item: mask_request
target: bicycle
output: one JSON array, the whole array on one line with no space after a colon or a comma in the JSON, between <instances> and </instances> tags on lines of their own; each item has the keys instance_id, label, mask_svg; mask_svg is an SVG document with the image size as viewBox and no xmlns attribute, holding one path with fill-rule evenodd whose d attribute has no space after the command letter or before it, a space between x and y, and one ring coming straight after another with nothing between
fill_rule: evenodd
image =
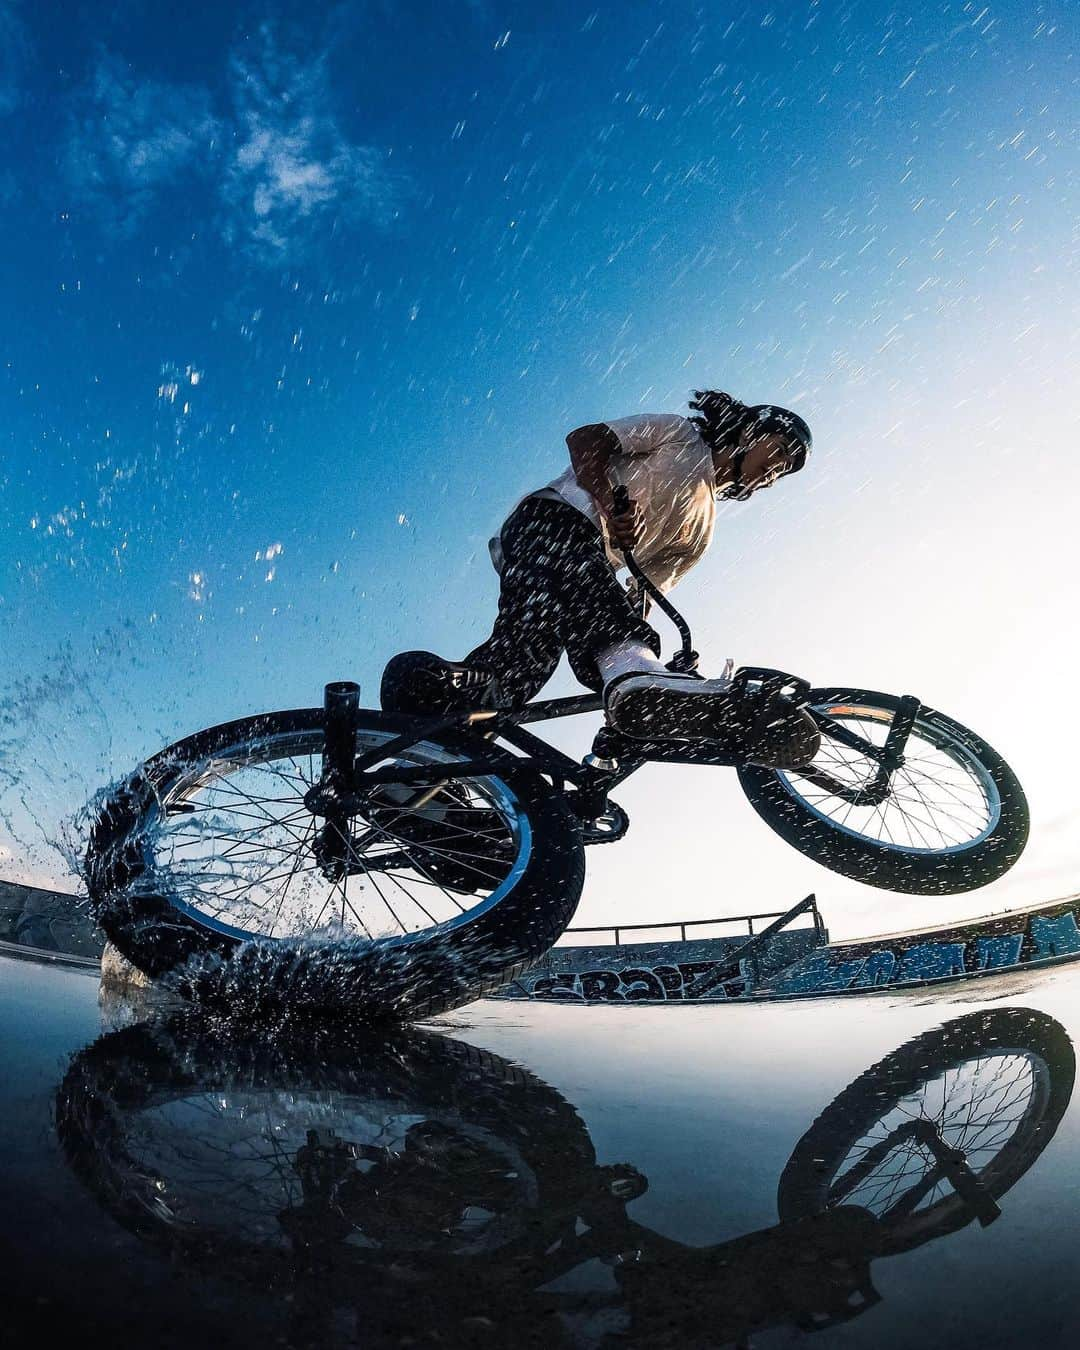
<instances>
[{"instance_id":1,"label":"bicycle","mask_svg":"<svg viewBox=\"0 0 1080 1350\"><path fill-rule=\"evenodd\" d=\"M811 763L796 769L767 769L708 739L644 742L603 726L579 763L527 729L540 721L602 711L598 694L533 701L524 707L491 710L480 701L446 714L402 715L361 708L359 685L345 680L325 686L323 707L263 713L203 730L160 751L98 803L86 854L85 877L95 916L116 947L151 978L182 972L185 992L199 997L221 988L219 961L244 955L231 989L258 975L265 993L405 1018L432 1015L495 991L544 954L570 923L584 884L584 847L623 838L630 820L609 794L647 762L734 766L751 807L785 841L820 864L865 883L910 894L945 895L985 886L1013 866L1027 842L1030 815L1021 785L1004 759L974 732L918 699L851 687L812 688L807 680L769 668L747 667L735 672L731 696L757 708L762 725L778 709L804 708L817 723L822 745ZM639 586L675 624L683 640L668 669L693 674L698 661L688 623L641 571L629 550L625 559ZM446 690L468 701L473 686L454 672ZM333 943L332 971L323 960Z\"/></svg>"}]
</instances>

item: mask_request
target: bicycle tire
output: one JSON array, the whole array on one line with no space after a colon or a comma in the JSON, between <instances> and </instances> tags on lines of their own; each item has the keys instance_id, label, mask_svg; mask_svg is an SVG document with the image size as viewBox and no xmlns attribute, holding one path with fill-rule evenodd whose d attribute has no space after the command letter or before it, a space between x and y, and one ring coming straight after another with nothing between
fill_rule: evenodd
<instances>
[{"instance_id":1,"label":"bicycle tire","mask_svg":"<svg viewBox=\"0 0 1080 1350\"><path fill-rule=\"evenodd\" d=\"M1026 846L1030 825L1028 803L1017 777L999 753L972 730L932 708L922 706L916 726L956 748L980 766L996 793L1000 808L999 818L990 832L969 845L937 850L916 850L885 844L847 832L812 809L790 784L799 774L750 765L739 766L738 779L754 811L787 843L830 870L867 884L908 894L941 895L971 891L998 879L1015 864ZM809 691L809 706L860 705L876 711L897 712L901 701L898 697L877 691L831 687Z\"/></svg>"},{"instance_id":2,"label":"bicycle tire","mask_svg":"<svg viewBox=\"0 0 1080 1350\"><path fill-rule=\"evenodd\" d=\"M464 731L441 735L433 745L455 756L482 756L528 822L528 855L498 895L452 922L401 935L333 943L333 962L325 960L327 944L275 938L252 941L198 916L154 876L151 839L163 798L184 772L249 739L308 734L319 737L325 720L322 708L269 713L224 723L197 733L161 750L101 803L91 829L84 869L92 908L103 931L125 957L152 979L165 977L185 995L200 1000L234 1000L251 977L263 1004L279 1001L287 1011L346 1009L373 1019L430 1017L495 991L546 952L570 922L583 889L584 857L579 825L566 800L523 761ZM361 730L388 737L415 726L408 719L362 709Z\"/></svg>"},{"instance_id":3,"label":"bicycle tire","mask_svg":"<svg viewBox=\"0 0 1080 1350\"><path fill-rule=\"evenodd\" d=\"M1035 1055L1047 1070L1046 1095L1036 1118L1017 1128L978 1176L993 1198L1000 1198L1029 1170L1053 1137L1069 1105L1075 1078L1075 1052L1066 1030L1052 1017L1031 1009L1014 1007L971 1013L915 1037L864 1072L823 1111L799 1141L783 1171L778 1187L777 1210L782 1221L802 1219L831 1208L830 1194L842 1165L860 1139L912 1093L985 1053ZM965 1226L974 1216L955 1192L925 1210L917 1210L894 1221L884 1221L882 1254L899 1253ZM853 1203L846 1194L839 1203Z\"/></svg>"}]
</instances>

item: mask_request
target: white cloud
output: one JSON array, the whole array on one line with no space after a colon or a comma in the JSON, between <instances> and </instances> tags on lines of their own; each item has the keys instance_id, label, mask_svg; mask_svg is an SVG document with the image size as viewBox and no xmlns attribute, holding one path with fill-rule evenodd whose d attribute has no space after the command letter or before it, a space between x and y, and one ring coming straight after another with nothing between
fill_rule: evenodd
<instances>
[{"instance_id":1,"label":"white cloud","mask_svg":"<svg viewBox=\"0 0 1080 1350\"><path fill-rule=\"evenodd\" d=\"M92 207L107 231L130 235L162 193L188 176L198 175L208 186L208 214L225 240L258 262L272 266L294 261L342 226L387 225L397 216L406 189L404 177L390 172L384 151L349 140L335 115L324 55L306 59L283 50L266 24L245 53L234 55L230 63L230 112L216 111L207 88L138 79L120 59L106 53L99 59L91 84L78 95L71 118L65 164L67 182L79 201Z\"/></svg>"},{"instance_id":2,"label":"white cloud","mask_svg":"<svg viewBox=\"0 0 1080 1350\"><path fill-rule=\"evenodd\" d=\"M106 54L100 58L91 84L77 100L70 127L65 164L67 182L78 198L92 206L107 228L129 234L140 222L162 189L188 171L205 171L221 134L221 125L212 112L209 93L201 88L137 79L117 58Z\"/></svg>"},{"instance_id":3,"label":"white cloud","mask_svg":"<svg viewBox=\"0 0 1080 1350\"><path fill-rule=\"evenodd\" d=\"M268 26L263 26L255 55L235 56L231 67L237 143L223 183L225 235L265 262L281 261L302 252L342 223L387 225L399 211L403 183L389 172L386 155L375 147L353 143L344 135L333 109L325 56L304 60L281 50Z\"/></svg>"}]
</instances>

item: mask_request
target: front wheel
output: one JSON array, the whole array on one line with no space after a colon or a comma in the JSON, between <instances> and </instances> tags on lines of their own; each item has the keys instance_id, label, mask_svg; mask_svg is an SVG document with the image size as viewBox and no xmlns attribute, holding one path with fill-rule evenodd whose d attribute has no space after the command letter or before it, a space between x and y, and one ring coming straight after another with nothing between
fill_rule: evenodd
<instances>
[{"instance_id":1,"label":"front wheel","mask_svg":"<svg viewBox=\"0 0 1080 1350\"><path fill-rule=\"evenodd\" d=\"M878 763L823 731L821 747L810 766L780 771L747 765L739 769L740 782L754 810L787 842L829 869L867 884L912 894L953 894L985 886L1009 870L1026 847L1030 814L1022 787L1009 766L993 748L968 728L932 708L920 706L905 747L903 765L893 772L883 800L860 804L859 793L873 781ZM808 707L877 746L883 746L901 705L900 698L880 692L841 688L811 690Z\"/></svg>"},{"instance_id":2,"label":"front wheel","mask_svg":"<svg viewBox=\"0 0 1080 1350\"><path fill-rule=\"evenodd\" d=\"M305 709L244 718L198 733L161 751L102 803L92 831L85 867L90 897L103 930L124 955L153 978L183 970L184 988L195 996L257 997L243 982L257 985L260 997L296 1007L342 1005L372 1016L425 1017L468 1002L498 987L553 944L573 915L583 885L583 853L578 826L566 802L527 765L471 734L446 733L399 750L393 762L410 769L430 766L437 790L422 792L384 784L328 843L326 825L304 802L320 778L326 734L323 709ZM356 740L357 754L368 753L415 726L410 720L363 709ZM485 772L454 776L455 761L483 758Z\"/></svg>"}]
</instances>

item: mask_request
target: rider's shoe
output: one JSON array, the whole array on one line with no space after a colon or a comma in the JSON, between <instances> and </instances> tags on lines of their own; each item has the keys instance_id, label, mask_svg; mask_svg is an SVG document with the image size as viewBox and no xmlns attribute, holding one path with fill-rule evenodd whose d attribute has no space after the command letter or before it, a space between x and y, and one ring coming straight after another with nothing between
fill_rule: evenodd
<instances>
[{"instance_id":1,"label":"rider's shoe","mask_svg":"<svg viewBox=\"0 0 1080 1350\"><path fill-rule=\"evenodd\" d=\"M391 658L383 673L380 692L381 708L388 712L412 714L438 714L465 711L493 710L498 706L499 696L498 685L490 672L450 661L428 651L409 651Z\"/></svg>"},{"instance_id":2,"label":"rider's shoe","mask_svg":"<svg viewBox=\"0 0 1080 1350\"><path fill-rule=\"evenodd\" d=\"M820 747L820 736L814 719L786 699L768 701L757 691L733 688L730 678L702 679L680 673L630 672L612 679L604 689L605 712L610 726L625 735L640 740L706 739L730 754L745 756L746 762L778 768L793 768L810 762Z\"/></svg>"},{"instance_id":3,"label":"rider's shoe","mask_svg":"<svg viewBox=\"0 0 1080 1350\"><path fill-rule=\"evenodd\" d=\"M634 738L663 740L709 737L732 718L733 708L729 679L701 679L689 674L636 671L622 674L609 681L604 688L604 707L608 722L614 729Z\"/></svg>"}]
</instances>

